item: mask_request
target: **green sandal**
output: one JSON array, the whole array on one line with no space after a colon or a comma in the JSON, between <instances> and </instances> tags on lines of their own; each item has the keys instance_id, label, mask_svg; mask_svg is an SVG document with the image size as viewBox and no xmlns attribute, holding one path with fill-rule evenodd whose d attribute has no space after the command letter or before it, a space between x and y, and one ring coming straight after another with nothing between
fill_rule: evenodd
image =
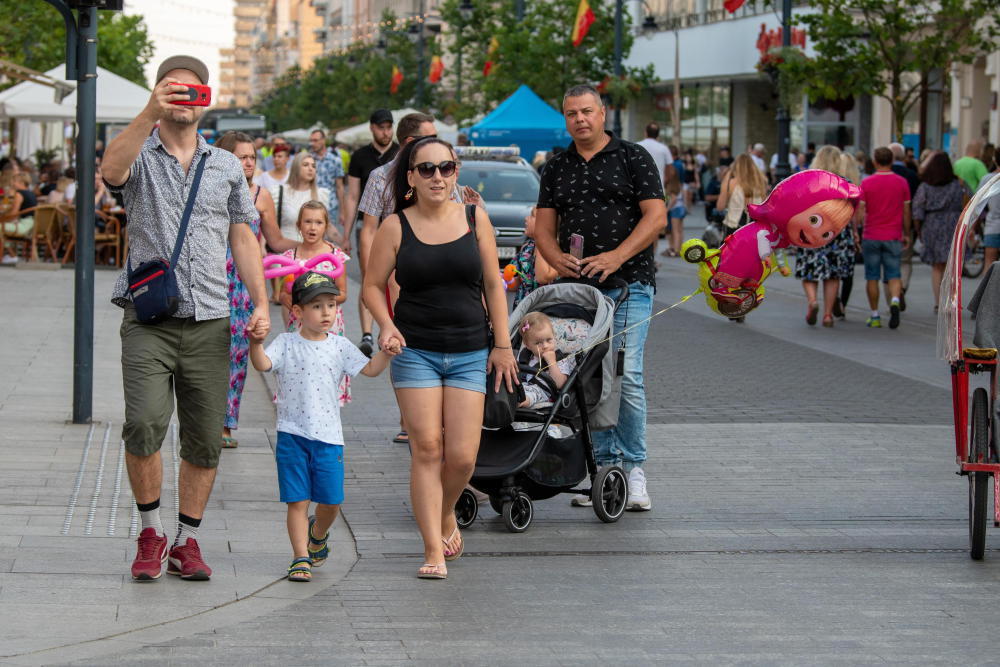
<instances>
[{"instance_id":1,"label":"green sandal","mask_svg":"<svg viewBox=\"0 0 1000 667\"><path fill-rule=\"evenodd\" d=\"M236 438L228 436L223 436L222 441L221 448L238 448L238 442Z\"/></svg>"},{"instance_id":2,"label":"green sandal","mask_svg":"<svg viewBox=\"0 0 1000 667\"><path fill-rule=\"evenodd\" d=\"M309 521L308 536L309 542L307 547L313 567L320 567L328 558L330 553L330 549L328 545L329 531L320 539L316 539L313 535L313 527L316 521L315 516L310 516Z\"/></svg>"},{"instance_id":3,"label":"green sandal","mask_svg":"<svg viewBox=\"0 0 1000 667\"><path fill-rule=\"evenodd\" d=\"M294 582L311 582L311 567L312 562L310 558L296 558L291 563L287 571L287 580Z\"/></svg>"}]
</instances>

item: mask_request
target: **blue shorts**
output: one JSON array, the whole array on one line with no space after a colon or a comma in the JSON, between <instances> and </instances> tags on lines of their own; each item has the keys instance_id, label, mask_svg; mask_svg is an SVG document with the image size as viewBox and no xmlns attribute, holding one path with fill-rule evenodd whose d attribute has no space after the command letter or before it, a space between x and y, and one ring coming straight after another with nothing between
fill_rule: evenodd
<instances>
[{"instance_id":1,"label":"blue shorts","mask_svg":"<svg viewBox=\"0 0 1000 667\"><path fill-rule=\"evenodd\" d=\"M986 234L983 238L983 243L984 247L995 248L1000 248L1000 234Z\"/></svg>"},{"instance_id":2,"label":"blue shorts","mask_svg":"<svg viewBox=\"0 0 1000 667\"><path fill-rule=\"evenodd\" d=\"M486 368L489 348L463 353L444 353L405 347L401 353L391 359L390 374L394 388L428 388L445 386L486 393Z\"/></svg>"},{"instance_id":3,"label":"blue shorts","mask_svg":"<svg viewBox=\"0 0 1000 667\"><path fill-rule=\"evenodd\" d=\"M864 258L865 274L865 279L870 281L901 279L901 263L902 241L896 240L883 241L879 240L862 240L862 253Z\"/></svg>"},{"instance_id":4,"label":"blue shorts","mask_svg":"<svg viewBox=\"0 0 1000 667\"><path fill-rule=\"evenodd\" d=\"M340 505L344 499L344 485L343 446L331 444L280 431L278 431L275 452L281 502L290 503L308 500L327 505Z\"/></svg>"},{"instance_id":5,"label":"blue shorts","mask_svg":"<svg viewBox=\"0 0 1000 667\"><path fill-rule=\"evenodd\" d=\"M669 210L668 217L670 219L679 219L683 220L687 216L688 212L685 206L681 205L677 205Z\"/></svg>"}]
</instances>

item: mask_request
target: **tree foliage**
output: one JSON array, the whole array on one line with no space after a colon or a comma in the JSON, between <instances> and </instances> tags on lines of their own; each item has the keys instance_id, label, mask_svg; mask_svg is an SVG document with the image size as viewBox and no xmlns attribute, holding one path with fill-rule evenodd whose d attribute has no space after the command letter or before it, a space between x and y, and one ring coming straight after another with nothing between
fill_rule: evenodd
<instances>
[{"instance_id":1,"label":"tree foliage","mask_svg":"<svg viewBox=\"0 0 1000 667\"><path fill-rule=\"evenodd\" d=\"M65 28L63 18L55 8L41 0L0 0L0 58L40 71L47 71L65 61ZM99 15L98 30L98 65L140 85L148 86L144 73L144 67L153 57L153 45L142 17L102 11Z\"/></svg>"},{"instance_id":2,"label":"tree foliage","mask_svg":"<svg viewBox=\"0 0 1000 667\"><path fill-rule=\"evenodd\" d=\"M363 122L375 108L397 108L415 104L418 74L417 48L410 42L404 29L385 33L386 53L381 54L369 44L357 44L346 53L327 55L317 59L311 68L304 71L296 66L285 72L256 104L255 111L267 116L269 124L276 128L308 127L318 122L334 128ZM431 57L441 53L432 33L426 32L425 37L424 88L422 107L436 107L436 87L427 81ZM404 78L396 94L390 93L393 66L398 67ZM385 13L383 20L394 21L392 13Z\"/></svg>"},{"instance_id":3,"label":"tree foliage","mask_svg":"<svg viewBox=\"0 0 1000 667\"><path fill-rule=\"evenodd\" d=\"M816 11L799 15L798 20L805 26L816 57L780 64L781 76L800 82L812 99L822 98L833 100L865 94L884 97L891 105L897 139L901 137L906 114L919 100L922 81L935 69L947 70L953 63L968 63L995 50L1000 33L1000 5L994 0L812 0L811 5Z\"/></svg>"},{"instance_id":4,"label":"tree foliage","mask_svg":"<svg viewBox=\"0 0 1000 667\"><path fill-rule=\"evenodd\" d=\"M579 83L604 84L615 103L623 105L653 79L653 67L624 69L621 82L610 81L614 68L614 1L592 0L590 4L596 18L581 46L573 47L570 36L580 0L524 1L524 19L517 22L515 0L478 1L474 3L474 13L470 20L464 21L457 10L461 0L445 0L441 6L442 19L451 27L446 41L448 51L452 56L462 55L463 98L461 106L453 102L454 116L464 119L489 110L516 90L521 83L528 85L541 97L558 108L566 88ZM627 58L634 40L626 8L622 58ZM495 37L499 46L491 57L493 65L488 76L483 75L490 42Z\"/></svg>"}]
</instances>

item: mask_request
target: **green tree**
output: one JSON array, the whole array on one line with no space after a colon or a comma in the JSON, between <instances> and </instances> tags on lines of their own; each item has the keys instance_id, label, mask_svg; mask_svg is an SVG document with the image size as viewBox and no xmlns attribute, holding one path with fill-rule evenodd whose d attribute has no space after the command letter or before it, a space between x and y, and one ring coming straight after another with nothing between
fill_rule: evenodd
<instances>
[{"instance_id":1,"label":"green tree","mask_svg":"<svg viewBox=\"0 0 1000 667\"><path fill-rule=\"evenodd\" d=\"M565 89L577 83L604 84L614 104L623 105L653 81L653 66L625 69L622 81L611 81L614 65L614 1L594 0L589 2L596 18L581 46L573 47L570 36L580 0L553 0L549 2L525 2L525 18L519 22L512 20L516 11L511 0L474 3L475 13L470 21L463 21L458 11L460 0L445 0L441 7L442 18L451 26L447 43L448 52L454 55L462 52L463 68L463 90L474 91L457 111L456 116L464 118L489 110L516 90L521 83L528 85L541 97L559 109ZM494 36L498 42L498 48L492 57L493 65L488 76L482 76L489 44ZM622 57L627 58L634 39L630 31L625 30ZM629 18L626 10L625 19L627 26Z\"/></svg>"},{"instance_id":2,"label":"green tree","mask_svg":"<svg viewBox=\"0 0 1000 667\"><path fill-rule=\"evenodd\" d=\"M372 110L380 107L397 108L414 103L418 68L415 48L406 35L405 26L383 34L386 44L384 55L366 43L360 43L342 53L330 54L317 59L311 68L304 71L295 66L285 72L255 106L257 112L266 115L270 124L277 128L307 127L319 122L333 128L356 124L369 117ZM428 76L430 59L441 52L431 34L426 36L424 77ZM436 107L436 87L424 82L424 107ZM398 67L404 78L396 94L390 92L393 65ZM382 20L394 21L394 16L387 12Z\"/></svg>"},{"instance_id":3,"label":"green tree","mask_svg":"<svg viewBox=\"0 0 1000 667\"><path fill-rule=\"evenodd\" d=\"M62 17L55 8L41 0L0 0L0 58L40 71L46 71L65 61L65 29ZM98 27L98 65L143 86L148 86L143 69L153 56L153 45L142 17L124 15L120 13L100 12Z\"/></svg>"},{"instance_id":4,"label":"green tree","mask_svg":"<svg viewBox=\"0 0 1000 667\"><path fill-rule=\"evenodd\" d=\"M798 21L806 27L816 57L786 61L778 66L782 76L800 84L813 99L822 98L833 100L866 94L885 98L891 104L896 140L902 137L904 120L908 112L920 99L921 82L934 70L946 70L954 63L968 63L995 50L1000 33L1000 7L995 0L811 0L815 13L800 14Z\"/></svg>"}]
</instances>

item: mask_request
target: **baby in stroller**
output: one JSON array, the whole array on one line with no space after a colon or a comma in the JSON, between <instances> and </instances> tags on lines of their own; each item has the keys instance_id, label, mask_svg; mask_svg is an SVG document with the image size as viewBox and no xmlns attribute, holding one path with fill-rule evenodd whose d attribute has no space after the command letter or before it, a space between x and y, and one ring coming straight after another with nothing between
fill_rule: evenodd
<instances>
[{"instance_id":1,"label":"baby in stroller","mask_svg":"<svg viewBox=\"0 0 1000 667\"><path fill-rule=\"evenodd\" d=\"M557 349L557 341L552 322L546 314L536 311L528 312L518 325L521 334L522 346L518 354L518 363L543 369L553 381L557 390L561 389L576 366L575 354L568 356ZM534 375L527 375L521 379L526 399L519 403L518 407L533 409L551 406L554 399L550 386Z\"/></svg>"}]
</instances>

